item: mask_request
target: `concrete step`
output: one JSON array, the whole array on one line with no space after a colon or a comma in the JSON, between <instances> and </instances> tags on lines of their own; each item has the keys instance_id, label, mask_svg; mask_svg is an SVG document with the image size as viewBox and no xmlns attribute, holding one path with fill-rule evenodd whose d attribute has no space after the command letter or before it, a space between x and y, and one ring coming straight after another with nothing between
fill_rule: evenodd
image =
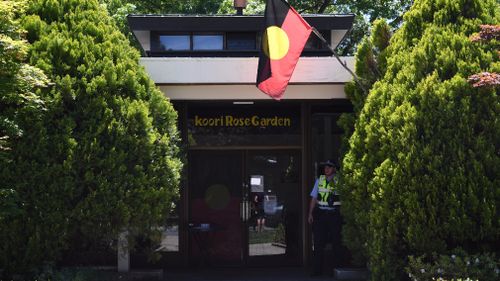
<instances>
[{"instance_id":1,"label":"concrete step","mask_svg":"<svg viewBox=\"0 0 500 281\"><path fill-rule=\"evenodd\" d=\"M121 274L127 281L132 280L146 280L151 281L156 280L160 281L164 279L164 275L163 270L132 270L126 273L121 273Z\"/></svg>"},{"instance_id":2,"label":"concrete step","mask_svg":"<svg viewBox=\"0 0 500 281\"><path fill-rule=\"evenodd\" d=\"M334 273L334 278L337 280L356 280L360 281L365 280L369 280L369 271L365 268L335 268L333 269Z\"/></svg>"}]
</instances>

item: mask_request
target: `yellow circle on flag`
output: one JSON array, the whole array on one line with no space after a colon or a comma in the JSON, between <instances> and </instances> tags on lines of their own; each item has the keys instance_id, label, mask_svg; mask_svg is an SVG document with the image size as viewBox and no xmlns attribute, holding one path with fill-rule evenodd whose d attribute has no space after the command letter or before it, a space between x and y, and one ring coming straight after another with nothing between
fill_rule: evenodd
<instances>
[{"instance_id":1,"label":"yellow circle on flag","mask_svg":"<svg viewBox=\"0 0 500 281\"><path fill-rule=\"evenodd\" d=\"M284 30L277 26L271 26L266 29L265 35L263 39L263 49L265 53L269 58L273 60L277 60L281 59L288 53L289 47L289 40L287 35Z\"/></svg>"}]
</instances>

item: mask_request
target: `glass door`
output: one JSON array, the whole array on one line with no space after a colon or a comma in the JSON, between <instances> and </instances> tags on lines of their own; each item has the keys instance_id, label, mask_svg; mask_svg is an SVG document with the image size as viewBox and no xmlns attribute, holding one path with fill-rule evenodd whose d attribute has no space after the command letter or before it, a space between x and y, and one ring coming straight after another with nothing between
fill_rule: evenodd
<instances>
[{"instance_id":1,"label":"glass door","mask_svg":"<svg viewBox=\"0 0 500 281\"><path fill-rule=\"evenodd\" d=\"M244 191L250 205L250 216L246 222L245 237L246 244L244 249L248 265L268 265L272 266L281 265L296 265L300 264L302 238L300 229L301 213L300 187L301 175L301 166L300 151L290 150L278 150L274 151L247 151L246 156L245 167L247 182L247 187Z\"/></svg>"},{"instance_id":2,"label":"glass door","mask_svg":"<svg viewBox=\"0 0 500 281\"><path fill-rule=\"evenodd\" d=\"M300 264L302 239L300 230L301 214L300 186L301 176L301 167L300 150L278 150L274 151L252 150L192 150L189 154L189 172L190 214L189 218L190 260L192 264L205 264L211 266L283 266Z\"/></svg>"},{"instance_id":3,"label":"glass door","mask_svg":"<svg viewBox=\"0 0 500 281\"><path fill-rule=\"evenodd\" d=\"M243 242L241 212L243 173L243 151L189 151L189 174L190 212L188 229L190 246L190 262L196 264L205 264L211 266L224 266L241 265L243 256L242 246Z\"/></svg>"}]
</instances>

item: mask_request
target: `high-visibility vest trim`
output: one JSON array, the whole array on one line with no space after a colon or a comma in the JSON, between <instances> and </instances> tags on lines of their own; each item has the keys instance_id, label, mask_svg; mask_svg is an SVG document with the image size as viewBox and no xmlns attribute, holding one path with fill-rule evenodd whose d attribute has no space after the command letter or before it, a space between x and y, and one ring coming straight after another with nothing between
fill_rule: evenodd
<instances>
[{"instance_id":1,"label":"high-visibility vest trim","mask_svg":"<svg viewBox=\"0 0 500 281\"><path fill-rule=\"evenodd\" d=\"M318 196L317 201L319 206L321 207L325 207L340 206L342 202L338 201L333 202L333 205L330 205L328 201L329 197L335 195L335 182L333 179L329 182L327 182L327 179L325 175L321 175L318 181Z\"/></svg>"}]
</instances>

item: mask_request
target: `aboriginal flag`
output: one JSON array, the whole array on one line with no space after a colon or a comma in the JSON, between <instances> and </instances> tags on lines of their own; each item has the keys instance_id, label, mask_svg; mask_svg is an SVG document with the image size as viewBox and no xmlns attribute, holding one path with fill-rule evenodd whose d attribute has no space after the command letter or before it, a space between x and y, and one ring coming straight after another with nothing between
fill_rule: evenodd
<instances>
[{"instance_id":1,"label":"aboriginal flag","mask_svg":"<svg viewBox=\"0 0 500 281\"><path fill-rule=\"evenodd\" d=\"M265 29L262 36L262 47L259 59L256 87L278 101L283 95L302 51L307 41L312 30L311 26L287 3L283 0L268 0L266 5L265 14Z\"/></svg>"}]
</instances>

